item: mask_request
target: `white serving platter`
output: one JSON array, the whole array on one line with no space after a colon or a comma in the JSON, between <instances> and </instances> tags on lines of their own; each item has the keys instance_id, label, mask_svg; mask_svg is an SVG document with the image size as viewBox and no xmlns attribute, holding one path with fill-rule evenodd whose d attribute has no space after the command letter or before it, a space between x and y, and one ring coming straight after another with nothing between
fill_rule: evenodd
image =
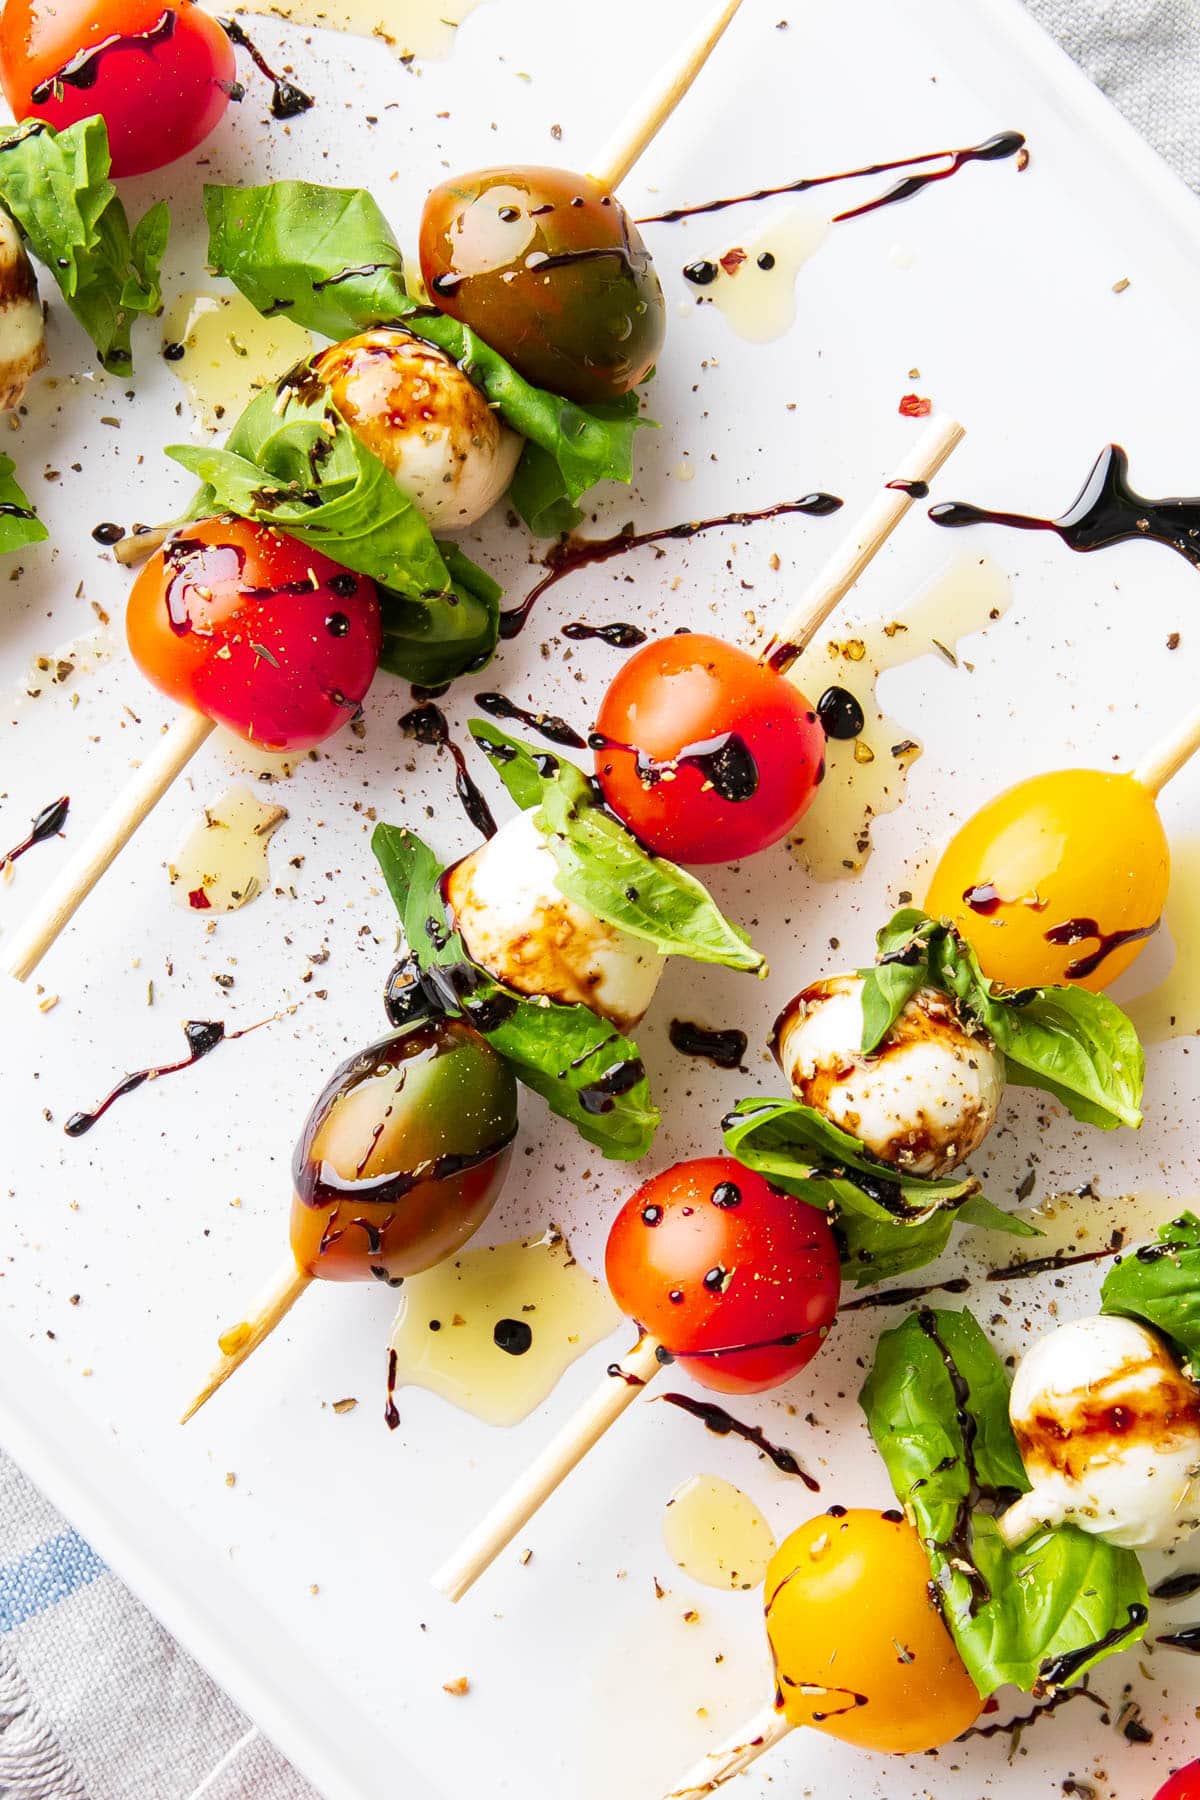
<instances>
[{"instance_id":1,"label":"white serving platter","mask_svg":"<svg viewBox=\"0 0 1200 1800\"><path fill-rule=\"evenodd\" d=\"M326 1073L385 1026L378 998L392 959L395 921L369 855L366 809L422 827L447 858L470 843L445 764L399 738L408 690L382 679L368 700L366 740L343 737L274 792L291 814L271 848L296 897L267 894L208 933L171 898L164 867L196 813L245 766L236 746L209 745L43 965L52 1011L12 988L3 997L0 1072L6 1167L0 1201L0 1440L329 1800L650 1799L767 1695L759 1602L700 1588L669 1566L659 1533L665 1500L693 1472L723 1473L755 1497L780 1535L821 1504L890 1502L854 1401L879 1317L851 1314L806 1376L743 1409L806 1456L823 1483L819 1502L753 1455L662 1405L639 1403L528 1531L529 1566L507 1555L457 1610L431 1592L427 1576L581 1396L629 1332L589 1355L521 1428L500 1432L409 1389L395 1434L382 1426L386 1292L320 1289L186 1432L173 1422L226 1324L284 1252L291 1140ZM736 241L738 216L652 230L671 315L635 492L605 494L595 529L657 525L830 488L848 501L843 516L715 535L578 577L449 709L460 734L475 684L588 721L617 657L601 644L567 648L555 628L575 617L767 629L917 434L897 403L913 387L965 420L970 433L935 493L1042 512L1065 506L1105 441L1125 442L1145 493L1199 488L1192 402L1200 387L1200 209L1013 0L847 0L833 8L749 0L725 44L626 190L639 211L1023 128L1032 161L973 168L914 202L836 230L800 277L796 326L769 345L746 345L681 280L682 263ZM1200 663L1197 572L1151 545L1074 558L1052 538L939 534L915 511L835 622L893 614L959 553L990 554L1012 577L1012 608L951 666L931 654L886 677L886 706L924 746L902 807L876 826L876 853L857 880L813 884L783 848L713 882L772 957L768 983L672 966L642 1040L666 1114L653 1165L717 1146L720 1111L743 1091L778 1086L765 1062L741 1079L675 1057L664 1028L676 1010L745 1025L758 1045L778 1007L805 981L868 956L872 933L954 823L1002 784L1069 761L1126 765L1192 703ZM227 120L197 162L130 186L133 203L170 192L177 219L167 290L204 286L199 180L298 176L371 187L410 242L426 187L444 171L509 159L581 162L696 16L696 0L612 0L598 18L536 0L492 0L465 20L453 59L404 71L381 45L255 21L265 49L284 50L322 105L284 130L263 124L261 99ZM54 306L52 361L11 444L52 528L52 545L23 557L0 631L5 699L0 818L9 835L52 794L70 791L74 832L98 811L168 716L121 654L36 701L15 702L29 662L92 630L94 599L118 621L127 579L86 533L95 522L169 517L189 487L158 450L191 429L153 328L140 332L137 389L92 376L81 340ZM1115 1700L1130 1682L1155 1741L1134 1747L1081 1707L1041 1723L1010 1762L1003 1737L912 1761L872 1761L813 1734L796 1734L737 1791L947 1800L1054 1795L1067 1776L1132 1800L1196 1750L1194 1664L1145 1649L1104 1666L1095 1686ZM1020 1096L980 1167L997 1197L1013 1194L1035 1155L1035 1200L1091 1182L1103 1197L1137 1190L1136 1204L1091 1201L1097 1236L1124 1219L1136 1232L1199 1187L1193 1138L1200 1063L1179 1038L1150 1050L1147 1125L1137 1141L1082 1133ZM631 1173L583 1151L528 1103L518 1172L485 1232L497 1241L556 1220L593 1268ZM249 1024L295 1002L297 1010L183 1075L130 1096L86 1139L67 1140L60 1122L127 1069L177 1054L186 1016ZM1089 1274L1024 1287L995 1329L1005 1347L1095 1295ZM498 520L468 545L523 592L527 541ZM30 856L0 898L0 924L15 922L66 850L52 845ZM1200 816L1200 771L1182 775L1163 801L1170 830L1184 837ZM980 1237L942 1265L979 1272L1010 1249ZM1161 979L1171 957L1164 936L1129 989ZM323 946L319 998L301 978Z\"/></svg>"}]
</instances>

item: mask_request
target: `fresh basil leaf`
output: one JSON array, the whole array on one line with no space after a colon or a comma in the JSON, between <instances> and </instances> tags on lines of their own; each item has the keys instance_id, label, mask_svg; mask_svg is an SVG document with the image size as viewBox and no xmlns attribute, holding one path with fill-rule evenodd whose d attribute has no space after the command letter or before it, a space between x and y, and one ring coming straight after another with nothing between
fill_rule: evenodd
<instances>
[{"instance_id":1,"label":"fresh basil leaf","mask_svg":"<svg viewBox=\"0 0 1200 1800\"><path fill-rule=\"evenodd\" d=\"M557 885L566 896L608 924L652 945L662 955L678 955L761 975L766 974L765 958L750 945L746 933L725 918L702 883L674 863L643 851L627 828L597 802L585 775L558 753L534 755L528 747L483 721L470 722L471 734L493 761L508 791L527 810L536 780L540 788L540 807L535 821L547 837L558 863Z\"/></svg>"},{"instance_id":2,"label":"fresh basil leaf","mask_svg":"<svg viewBox=\"0 0 1200 1800\"><path fill-rule=\"evenodd\" d=\"M863 1028L862 1051L868 1055L877 1049L906 1005L926 983L927 977L924 961L913 964L898 962L883 963L859 972L863 980L862 996Z\"/></svg>"},{"instance_id":3,"label":"fresh basil leaf","mask_svg":"<svg viewBox=\"0 0 1200 1800\"><path fill-rule=\"evenodd\" d=\"M825 1209L833 1202L840 1213L855 1213L881 1223L915 1227L943 1209L954 1209L979 1188L973 1176L926 1179L902 1172L871 1157L859 1140L832 1123L819 1112L795 1100L757 1096L740 1101L723 1122L725 1147L731 1155L759 1172L784 1191Z\"/></svg>"},{"instance_id":4,"label":"fresh basil leaf","mask_svg":"<svg viewBox=\"0 0 1200 1800\"><path fill-rule=\"evenodd\" d=\"M124 206L109 176L111 164L106 124L96 114L59 131L41 121L29 121L0 144L0 202L17 223L33 255L53 275L68 306L95 344L101 363L110 373L127 375L132 368L131 329L136 315L157 313L161 308L160 267L170 228L169 210L163 201L151 207L131 232Z\"/></svg>"},{"instance_id":5,"label":"fresh basil leaf","mask_svg":"<svg viewBox=\"0 0 1200 1800\"><path fill-rule=\"evenodd\" d=\"M205 184L204 203L209 232L208 262L217 272L229 278L264 317L283 312L298 325L338 341L373 327L395 322L413 307L405 289L402 254L388 223L368 190L341 189L295 180L243 188Z\"/></svg>"},{"instance_id":6,"label":"fresh basil leaf","mask_svg":"<svg viewBox=\"0 0 1200 1800\"><path fill-rule=\"evenodd\" d=\"M1073 986L1041 989L1028 1004L1008 1010L1010 1029L997 1039L1005 1053L1009 1081L1050 1092L1078 1119L1108 1130L1123 1125L1136 1129L1142 1122L1141 1101L1144 1077L1144 1054L1133 1023L1108 996Z\"/></svg>"},{"instance_id":7,"label":"fresh basil leaf","mask_svg":"<svg viewBox=\"0 0 1200 1800\"><path fill-rule=\"evenodd\" d=\"M378 583L384 628L383 666L406 679L434 686L482 666L490 658L498 638L500 589L457 548L437 544L418 509L397 485L391 473L346 424L319 383L287 382L258 394L236 424L224 449L180 444L166 452L205 484L190 510L193 517L224 510L283 531Z\"/></svg>"},{"instance_id":8,"label":"fresh basil leaf","mask_svg":"<svg viewBox=\"0 0 1200 1800\"><path fill-rule=\"evenodd\" d=\"M387 589L380 590L384 635L379 667L412 682L433 689L487 665L498 642L501 588L454 544L439 540L436 545L452 581L456 604L443 604L440 595L425 595L416 600Z\"/></svg>"},{"instance_id":9,"label":"fresh basil leaf","mask_svg":"<svg viewBox=\"0 0 1200 1800\"><path fill-rule=\"evenodd\" d=\"M600 479L631 480L634 432L642 425L635 393L612 403L584 407L531 385L467 326L432 307L418 304L403 291L401 253L383 215L368 194L295 181L243 189L209 187L204 198L210 226L209 263L217 273L227 275L261 312L271 312L282 299L292 320L338 339L379 324L398 324L443 350L480 389L505 422L545 455L520 483L521 501L539 530L558 530L576 500Z\"/></svg>"},{"instance_id":10,"label":"fresh basil leaf","mask_svg":"<svg viewBox=\"0 0 1200 1800\"><path fill-rule=\"evenodd\" d=\"M1029 1692L1054 1673L1054 1660L1096 1647L1060 1684L1076 1680L1116 1648L1126 1648L1143 1635L1147 1589L1137 1556L1069 1525L1040 1533L1019 1548L1008 1550L987 1511L975 1510L964 1534L958 1525L971 1490L971 1464L983 1498L1001 1508L1029 1486L1008 1418L1008 1381L999 1359L971 1313L924 1309L882 1335L860 1399L872 1438L883 1457L897 1498L912 1514L925 1545L944 1614L969 1674L984 1697L1010 1682ZM963 1405L976 1429L970 1455L959 1417ZM966 1400L956 1393L947 1357L966 1388ZM1116 1631L1120 1641L1101 1649L1101 1640Z\"/></svg>"},{"instance_id":11,"label":"fresh basil leaf","mask_svg":"<svg viewBox=\"0 0 1200 1800\"><path fill-rule=\"evenodd\" d=\"M1200 1359L1200 1218L1186 1211L1158 1228L1154 1242L1123 1253L1107 1274L1101 1289L1102 1312L1131 1317L1149 1325L1169 1339L1193 1376Z\"/></svg>"},{"instance_id":12,"label":"fresh basil leaf","mask_svg":"<svg viewBox=\"0 0 1200 1800\"><path fill-rule=\"evenodd\" d=\"M535 536L557 536L569 533L584 517L583 511L568 500L563 476L553 456L539 445L527 441L509 489L509 498L516 511Z\"/></svg>"},{"instance_id":13,"label":"fresh basil leaf","mask_svg":"<svg viewBox=\"0 0 1200 1800\"><path fill-rule=\"evenodd\" d=\"M729 1153L784 1191L828 1213L834 1222L845 1278L862 1287L899 1276L933 1262L946 1248L955 1222L1025 1236L1042 1234L983 1198L973 1177L950 1177L934 1181L902 1175L871 1157L861 1142L800 1102L757 1096L740 1101L723 1122L724 1144Z\"/></svg>"},{"instance_id":14,"label":"fresh basil leaf","mask_svg":"<svg viewBox=\"0 0 1200 1800\"><path fill-rule=\"evenodd\" d=\"M841 1260L843 1278L860 1289L886 1282L925 1267L942 1255L949 1243L958 1212L943 1208L921 1223L911 1225L879 1220L849 1211L839 1213L833 1224Z\"/></svg>"},{"instance_id":15,"label":"fresh basil leaf","mask_svg":"<svg viewBox=\"0 0 1200 1800\"><path fill-rule=\"evenodd\" d=\"M612 1159L637 1160L649 1150L659 1119L636 1045L583 1006L561 1004L520 995L498 983L468 957L461 938L449 928L439 886L442 869L432 851L412 832L380 823L371 844L399 913L405 940L444 1010L464 1016L512 1065L517 1078L543 1098L553 1112L575 1125L583 1137Z\"/></svg>"},{"instance_id":16,"label":"fresh basil leaf","mask_svg":"<svg viewBox=\"0 0 1200 1800\"><path fill-rule=\"evenodd\" d=\"M1131 1020L1106 996L1071 985L1004 991L984 977L973 949L950 925L910 907L897 913L877 936L879 962L864 972L864 1050L874 1049L909 996L924 984L934 986L954 999L965 1022L987 1031L1005 1056L1009 1081L1047 1091L1080 1120L1107 1129L1140 1125L1145 1058Z\"/></svg>"},{"instance_id":17,"label":"fresh basil leaf","mask_svg":"<svg viewBox=\"0 0 1200 1800\"><path fill-rule=\"evenodd\" d=\"M1005 1211L980 1193L968 1198L957 1210L957 1217L964 1223L1018 1237L1029 1238L1041 1237L1045 1234L1030 1222Z\"/></svg>"},{"instance_id":18,"label":"fresh basil leaf","mask_svg":"<svg viewBox=\"0 0 1200 1800\"><path fill-rule=\"evenodd\" d=\"M32 509L29 499L15 478L15 464L8 455L0 453L0 555L15 551L29 544L46 540L49 534L45 526Z\"/></svg>"}]
</instances>

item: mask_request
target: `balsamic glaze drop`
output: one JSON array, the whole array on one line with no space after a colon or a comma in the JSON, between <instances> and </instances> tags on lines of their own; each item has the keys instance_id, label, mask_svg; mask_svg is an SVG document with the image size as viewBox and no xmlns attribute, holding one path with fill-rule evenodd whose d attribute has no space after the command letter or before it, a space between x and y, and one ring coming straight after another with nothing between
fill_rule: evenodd
<instances>
[{"instance_id":1,"label":"balsamic glaze drop","mask_svg":"<svg viewBox=\"0 0 1200 1800\"><path fill-rule=\"evenodd\" d=\"M144 30L126 33L113 33L96 44L82 49L56 72L40 81L31 90L31 100L39 105L62 97L62 88L69 87L84 91L94 87L98 79L102 61L112 50L140 50L150 55L158 45L168 41L174 36L179 16L173 9L165 9L153 25Z\"/></svg>"},{"instance_id":2,"label":"balsamic glaze drop","mask_svg":"<svg viewBox=\"0 0 1200 1800\"><path fill-rule=\"evenodd\" d=\"M91 535L96 542L107 546L116 543L125 535L123 529L120 525L109 522L103 522L92 529Z\"/></svg>"},{"instance_id":3,"label":"balsamic glaze drop","mask_svg":"<svg viewBox=\"0 0 1200 1800\"><path fill-rule=\"evenodd\" d=\"M745 1032L737 1028L717 1029L705 1027L693 1022L675 1018L669 1024L669 1040L673 1048L685 1055L706 1058L720 1068L732 1070L740 1066L747 1052L748 1038Z\"/></svg>"},{"instance_id":4,"label":"balsamic glaze drop","mask_svg":"<svg viewBox=\"0 0 1200 1800\"><path fill-rule=\"evenodd\" d=\"M656 759L636 746L623 743L594 731L588 736L587 747L597 751L616 750L635 757L638 778L645 788L651 788L683 766L698 769L707 784L724 800L735 803L752 799L760 784L758 765L746 741L736 732L725 733L698 743L686 745L670 758Z\"/></svg>"},{"instance_id":5,"label":"balsamic glaze drop","mask_svg":"<svg viewBox=\"0 0 1200 1800\"><path fill-rule=\"evenodd\" d=\"M528 1352L532 1344L533 1336L532 1329L526 1321L508 1318L497 1321L493 1331L493 1340L497 1348L513 1356L521 1356Z\"/></svg>"},{"instance_id":6,"label":"balsamic glaze drop","mask_svg":"<svg viewBox=\"0 0 1200 1800\"><path fill-rule=\"evenodd\" d=\"M17 861L36 845L60 833L68 817L70 802L69 796L65 795L43 807L32 820L30 830L26 837L5 853L0 854L0 867Z\"/></svg>"},{"instance_id":7,"label":"balsamic glaze drop","mask_svg":"<svg viewBox=\"0 0 1200 1800\"><path fill-rule=\"evenodd\" d=\"M825 690L816 704L817 716L827 737L836 740L850 740L858 737L865 727L865 715L860 702L850 691L840 686L831 686Z\"/></svg>"},{"instance_id":8,"label":"balsamic glaze drop","mask_svg":"<svg viewBox=\"0 0 1200 1800\"><path fill-rule=\"evenodd\" d=\"M561 635L573 641L598 640L613 648L625 650L635 648L646 642L647 634L639 628L628 622L614 622L598 626L578 621L567 624L562 629Z\"/></svg>"}]
</instances>

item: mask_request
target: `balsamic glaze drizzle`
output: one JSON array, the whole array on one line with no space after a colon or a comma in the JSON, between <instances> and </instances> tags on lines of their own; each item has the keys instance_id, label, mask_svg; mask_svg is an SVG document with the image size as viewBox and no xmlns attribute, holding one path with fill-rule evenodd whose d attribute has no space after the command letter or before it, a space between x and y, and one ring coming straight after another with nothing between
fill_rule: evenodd
<instances>
[{"instance_id":1,"label":"balsamic glaze drizzle","mask_svg":"<svg viewBox=\"0 0 1200 1800\"><path fill-rule=\"evenodd\" d=\"M163 11L153 25L144 30L126 33L113 33L96 44L80 50L56 72L40 81L31 90L31 100L40 105L62 96L62 88L69 87L84 91L93 88L98 80L102 59L113 50L142 50L149 56L159 44L166 42L174 36L178 20L176 11L168 8Z\"/></svg>"},{"instance_id":2,"label":"balsamic glaze drizzle","mask_svg":"<svg viewBox=\"0 0 1200 1800\"><path fill-rule=\"evenodd\" d=\"M719 1068L731 1070L740 1067L747 1052L748 1038L745 1032L737 1028L718 1029L705 1027L691 1021L673 1018L669 1026L669 1040L673 1048L684 1055L707 1058Z\"/></svg>"},{"instance_id":3,"label":"balsamic glaze drizzle","mask_svg":"<svg viewBox=\"0 0 1200 1800\"><path fill-rule=\"evenodd\" d=\"M925 187L953 176L970 162L1002 160L1017 154L1026 143L1022 133L1012 130L1000 132L977 145L959 150L944 150L887 161L816 177L803 177L794 181L638 218L636 224L674 223L691 216L719 212L735 206L792 193L802 193L818 187L895 172L932 162L945 163L944 167L905 177L877 198L834 216L833 222L841 222L913 197Z\"/></svg>"},{"instance_id":4,"label":"balsamic glaze drizzle","mask_svg":"<svg viewBox=\"0 0 1200 1800\"><path fill-rule=\"evenodd\" d=\"M1155 1640L1158 1644L1193 1654L1200 1654L1200 1625L1193 1625L1174 1633L1159 1635Z\"/></svg>"},{"instance_id":5,"label":"balsamic glaze drizzle","mask_svg":"<svg viewBox=\"0 0 1200 1800\"><path fill-rule=\"evenodd\" d=\"M1149 539L1176 551L1194 566L1200 567L1200 498L1147 499L1136 492L1128 482L1128 456L1122 447L1112 443L1101 452L1075 500L1060 517L1046 518L992 510L961 502L945 502L929 509L929 517L940 526L956 528L987 522L1021 530L1054 532L1072 550L1085 554L1131 539Z\"/></svg>"},{"instance_id":6,"label":"balsamic glaze drizzle","mask_svg":"<svg viewBox=\"0 0 1200 1800\"><path fill-rule=\"evenodd\" d=\"M919 1286L901 1287L868 1294L840 1304L838 1311L842 1312L910 1304L935 1292L942 1291L958 1296L970 1290L971 1282L967 1277L957 1277L945 1281Z\"/></svg>"},{"instance_id":7,"label":"balsamic glaze drizzle","mask_svg":"<svg viewBox=\"0 0 1200 1800\"><path fill-rule=\"evenodd\" d=\"M70 803L69 796L65 795L43 807L32 820L30 830L24 839L5 853L0 854L0 868L17 861L36 845L60 833L67 819Z\"/></svg>"},{"instance_id":8,"label":"balsamic glaze drizzle","mask_svg":"<svg viewBox=\"0 0 1200 1800\"><path fill-rule=\"evenodd\" d=\"M586 748L585 739L560 716L537 712L521 707L506 696L496 691L475 694L475 703L491 717L519 721L552 743L565 747L580 749Z\"/></svg>"},{"instance_id":9,"label":"balsamic glaze drizzle","mask_svg":"<svg viewBox=\"0 0 1200 1800\"><path fill-rule=\"evenodd\" d=\"M1038 1676L1031 1691L1035 1699L1039 1698L1049 1689L1066 1685L1088 1662L1101 1653L1117 1647L1128 1637L1146 1624L1149 1610L1143 1603L1135 1602L1128 1605L1126 1623L1115 1626L1092 1643L1044 1660L1039 1668ZM1200 1631L1197 1635L1200 1644Z\"/></svg>"},{"instance_id":10,"label":"balsamic glaze drizzle","mask_svg":"<svg viewBox=\"0 0 1200 1800\"><path fill-rule=\"evenodd\" d=\"M1118 1229L1113 1232L1109 1247L1094 1251L1074 1253L1061 1252L1008 1265L988 1272L986 1279L989 1283L1006 1284L1016 1279L1030 1278L1048 1272L1058 1271L1072 1266L1103 1261L1120 1253L1124 1244L1124 1232Z\"/></svg>"},{"instance_id":11,"label":"balsamic glaze drizzle","mask_svg":"<svg viewBox=\"0 0 1200 1800\"><path fill-rule=\"evenodd\" d=\"M1081 979L1091 975L1112 954L1127 943L1141 941L1153 935L1159 928L1160 920L1156 919L1149 925L1103 933L1096 919L1089 917L1076 917L1048 929L1043 934L1045 941L1056 946L1071 946L1089 940L1095 940L1096 948L1085 955L1072 960L1066 965L1065 974L1068 979Z\"/></svg>"},{"instance_id":12,"label":"balsamic glaze drizzle","mask_svg":"<svg viewBox=\"0 0 1200 1800\"><path fill-rule=\"evenodd\" d=\"M958 1502L949 1535L938 1547L957 1571L966 1578L969 1590L968 1609L972 1616L992 1599L989 1585L975 1563L973 1555L973 1515L983 1497L995 1497L979 1480L975 1451L978 1426L970 1407L970 1388L940 1334L936 1313L924 1306L915 1315L920 1329L937 1350L951 1385L957 1422L962 1440L962 1459L967 1478L966 1490Z\"/></svg>"},{"instance_id":13,"label":"balsamic glaze drizzle","mask_svg":"<svg viewBox=\"0 0 1200 1800\"><path fill-rule=\"evenodd\" d=\"M516 637L526 624L537 600L552 586L579 568L608 561L633 550L669 540L686 540L726 525L742 527L788 514L800 513L824 517L842 508L842 499L824 492L816 492L794 501L786 501L758 511L742 511L636 534L626 529L607 538L590 540L565 537L545 558L548 571L517 606L500 612L500 636L506 640Z\"/></svg>"},{"instance_id":14,"label":"balsamic glaze drizzle","mask_svg":"<svg viewBox=\"0 0 1200 1800\"><path fill-rule=\"evenodd\" d=\"M272 85L271 115L278 120L287 120L306 112L315 104L313 98L288 78L279 75L271 68L239 22L230 18L220 18L218 22L232 44L245 50L256 67Z\"/></svg>"},{"instance_id":15,"label":"balsamic glaze drizzle","mask_svg":"<svg viewBox=\"0 0 1200 1800\"><path fill-rule=\"evenodd\" d=\"M91 1112L74 1112L64 1124L65 1134L73 1138L81 1136L92 1128L119 1099L131 1093L148 1081L189 1068L216 1049L220 1043L238 1038L257 1027L249 1027L228 1034L223 1023L218 1021L188 1021L184 1027L189 1052L186 1057L168 1064L148 1067L124 1076Z\"/></svg>"},{"instance_id":16,"label":"balsamic glaze drizzle","mask_svg":"<svg viewBox=\"0 0 1200 1800\"><path fill-rule=\"evenodd\" d=\"M661 1395L662 1400L701 1420L708 1430L719 1436L734 1435L753 1445L765 1455L780 1472L798 1477L810 1492L819 1492L819 1483L801 1465L792 1451L767 1439L760 1427L744 1424L719 1405L674 1392Z\"/></svg>"},{"instance_id":17,"label":"balsamic glaze drizzle","mask_svg":"<svg viewBox=\"0 0 1200 1800\"><path fill-rule=\"evenodd\" d=\"M997 1722L984 1726L974 1725L961 1734L955 1742L962 1742L973 1737L988 1739L1003 1735L1010 1735L1016 1740L1027 1727L1078 1698L1086 1698L1108 1715L1111 1710L1106 1701L1083 1685L1059 1689L1053 1696L1027 1713L1001 1723Z\"/></svg>"},{"instance_id":18,"label":"balsamic glaze drizzle","mask_svg":"<svg viewBox=\"0 0 1200 1800\"><path fill-rule=\"evenodd\" d=\"M394 1348L390 1348L388 1355L386 1398L384 1417L389 1430L396 1430L400 1423L400 1416L394 1400L398 1369L398 1354Z\"/></svg>"},{"instance_id":19,"label":"balsamic glaze drizzle","mask_svg":"<svg viewBox=\"0 0 1200 1800\"><path fill-rule=\"evenodd\" d=\"M412 709L401 717L399 725L402 732L422 744L449 750L455 767L455 790L469 820L485 838L493 838L498 828L487 801L468 770L463 750L451 737L447 720L440 708L428 702Z\"/></svg>"}]
</instances>

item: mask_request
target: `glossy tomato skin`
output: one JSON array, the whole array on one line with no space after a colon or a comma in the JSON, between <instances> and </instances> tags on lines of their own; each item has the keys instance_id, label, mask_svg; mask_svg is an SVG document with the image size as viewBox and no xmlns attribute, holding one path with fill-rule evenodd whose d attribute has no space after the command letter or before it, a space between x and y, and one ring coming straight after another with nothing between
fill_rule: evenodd
<instances>
[{"instance_id":1,"label":"glossy tomato skin","mask_svg":"<svg viewBox=\"0 0 1200 1800\"><path fill-rule=\"evenodd\" d=\"M419 1018L350 1059L337 1070L311 1110L294 1155L291 1245L298 1268L320 1280L397 1280L432 1266L461 1247L481 1225L501 1191L517 1127L517 1088L511 1065L463 1022L441 1018Z\"/></svg>"},{"instance_id":2,"label":"glossy tomato skin","mask_svg":"<svg viewBox=\"0 0 1200 1800\"><path fill-rule=\"evenodd\" d=\"M0 17L0 84L17 120L36 116L59 130L93 114L105 117L115 177L134 175L161 167L200 145L222 117L237 77L233 49L223 29L191 0L76 0L6 0Z\"/></svg>"},{"instance_id":3,"label":"glossy tomato skin","mask_svg":"<svg viewBox=\"0 0 1200 1800\"><path fill-rule=\"evenodd\" d=\"M768 1568L764 1586L766 1624L783 1710L792 1725L809 1727L875 1752L916 1755L952 1741L974 1722L982 1703L930 1594L929 1563L917 1533L900 1514L838 1508L807 1522L781 1543Z\"/></svg>"},{"instance_id":4,"label":"glossy tomato skin","mask_svg":"<svg viewBox=\"0 0 1200 1800\"><path fill-rule=\"evenodd\" d=\"M730 1157L716 1157L679 1163L651 1178L630 1197L614 1221L606 1251L606 1276L618 1306L662 1344L701 1386L727 1393L754 1392L781 1384L815 1357L837 1313L840 1284L839 1252L823 1213L780 1192Z\"/></svg>"},{"instance_id":5,"label":"glossy tomato skin","mask_svg":"<svg viewBox=\"0 0 1200 1800\"><path fill-rule=\"evenodd\" d=\"M1158 1790L1154 1800L1200 1800L1200 1759L1187 1765L1178 1771Z\"/></svg>"},{"instance_id":6,"label":"glossy tomato skin","mask_svg":"<svg viewBox=\"0 0 1200 1800\"><path fill-rule=\"evenodd\" d=\"M545 166L475 171L436 186L426 201L420 227L420 263L426 288L438 308L470 326L532 383L583 404L614 400L635 387L649 372L665 338L665 301L650 255L632 220L612 193L591 177Z\"/></svg>"},{"instance_id":7,"label":"glossy tomato skin","mask_svg":"<svg viewBox=\"0 0 1200 1800\"><path fill-rule=\"evenodd\" d=\"M825 772L825 736L815 711L794 686L743 650L705 634L689 633L649 642L627 660L603 699L597 720L595 767L608 805L650 849L681 863L724 863L761 850L785 837L805 812Z\"/></svg>"},{"instance_id":8,"label":"glossy tomato skin","mask_svg":"<svg viewBox=\"0 0 1200 1800\"><path fill-rule=\"evenodd\" d=\"M1098 992L1112 984L1144 949L1162 914L1169 884L1170 849L1153 795L1133 775L1078 768L1026 779L988 802L953 836L931 879L925 910L950 919L976 951L985 975L1012 987L1072 983Z\"/></svg>"},{"instance_id":9,"label":"glossy tomato skin","mask_svg":"<svg viewBox=\"0 0 1200 1800\"><path fill-rule=\"evenodd\" d=\"M307 750L329 737L353 716L374 677L382 645L380 610L374 584L286 536L242 520L219 517L188 526L147 562L130 593L126 625L131 654L149 681L181 705L195 709L259 747L275 751Z\"/></svg>"}]
</instances>

